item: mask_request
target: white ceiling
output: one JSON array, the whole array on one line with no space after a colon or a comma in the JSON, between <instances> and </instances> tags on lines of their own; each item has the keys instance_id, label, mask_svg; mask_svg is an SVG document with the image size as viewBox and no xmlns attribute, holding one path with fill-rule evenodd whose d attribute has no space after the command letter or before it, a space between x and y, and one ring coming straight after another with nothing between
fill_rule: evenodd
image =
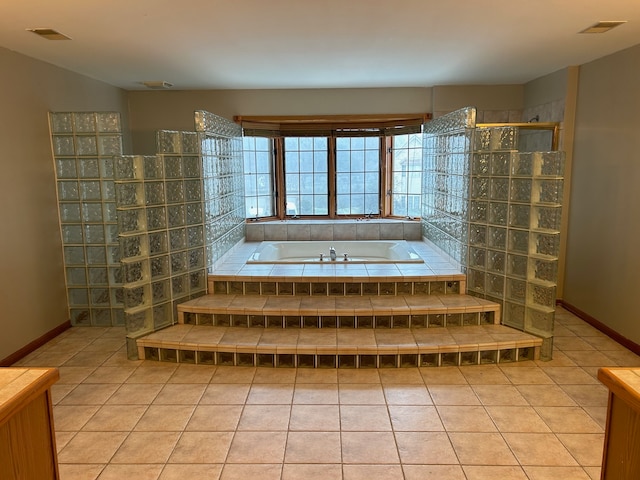
<instances>
[{"instance_id":1,"label":"white ceiling","mask_svg":"<svg viewBox=\"0 0 640 480\"><path fill-rule=\"evenodd\" d=\"M0 0L0 46L129 90L145 88L141 81L163 80L174 84L174 89L224 89L418 87L472 84L520 84L571 65L578 65L640 43L640 0L181 0ZM625 24L605 34L580 34L576 33L602 20L628 20ZM46 41L25 29L44 27L56 30L70 37L72 41Z\"/></svg>"}]
</instances>

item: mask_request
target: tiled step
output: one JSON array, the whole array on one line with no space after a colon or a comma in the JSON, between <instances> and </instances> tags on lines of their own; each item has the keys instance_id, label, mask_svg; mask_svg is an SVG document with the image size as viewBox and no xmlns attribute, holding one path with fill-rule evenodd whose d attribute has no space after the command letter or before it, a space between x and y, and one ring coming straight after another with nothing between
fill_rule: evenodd
<instances>
[{"instance_id":1,"label":"tiled step","mask_svg":"<svg viewBox=\"0 0 640 480\"><path fill-rule=\"evenodd\" d=\"M179 323L201 325L248 327L343 328L386 328L437 327L494 324L500 323L500 306L494 302L467 295L414 295L339 297L298 297L235 295L206 295L178 305Z\"/></svg>"},{"instance_id":2,"label":"tiled step","mask_svg":"<svg viewBox=\"0 0 640 480\"><path fill-rule=\"evenodd\" d=\"M360 275L363 271L350 269L334 270L329 274L321 270L308 270L309 276L298 276L286 275L287 271L286 267L281 267L275 274L263 275L253 275L249 278L225 275L208 275L208 291L213 294L300 296L324 296L399 295L466 294L466 276L462 274L439 275L422 273L395 278L388 275ZM290 272L298 272L291 268ZM391 268L385 267L387 271Z\"/></svg>"},{"instance_id":3,"label":"tiled step","mask_svg":"<svg viewBox=\"0 0 640 480\"><path fill-rule=\"evenodd\" d=\"M139 358L178 363L283 367L371 368L458 365L501 363L537 359L542 339L501 325L487 325L422 329L418 328L378 329L292 329L224 327L178 324L148 335L137 340Z\"/></svg>"}]
</instances>

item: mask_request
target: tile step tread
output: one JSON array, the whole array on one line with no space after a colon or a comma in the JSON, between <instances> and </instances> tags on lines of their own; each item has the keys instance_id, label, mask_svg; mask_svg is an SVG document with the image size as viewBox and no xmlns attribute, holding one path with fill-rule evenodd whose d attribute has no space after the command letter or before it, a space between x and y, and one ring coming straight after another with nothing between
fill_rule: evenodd
<instances>
[{"instance_id":1,"label":"tile step tread","mask_svg":"<svg viewBox=\"0 0 640 480\"><path fill-rule=\"evenodd\" d=\"M203 313L221 313L243 315L305 315L344 316L432 314L445 313L449 314L462 313L497 312L501 309L498 303L468 295L460 294L437 295L341 296L288 296L266 295L220 295L210 294L179 304L177 308L179 312Z\"/></svg>"},{"instance_id":2,"label":"tile step tread","mask_svg":"<svg viewBox=\"0 0 640 480\"><path fill-rule=\"evenodd\" d=\"M542 339L504 325L486 325L454 327L379 329L294 329L226 327L177 324L137 339L137 347L151 347L180 350L247 353L288 354L372 354L404 354L466 352L535 347L541 347Z\"/></svg>"},{"instance_id":3,"label":"tile step tread","mask_svg":"<svg viewBox=\"0 0 640 480\"><path fill-rule=\"evenodd\" d=\"M262 274L254 272L243 275L242 272L208 274L208 281L263 282L308 282L312 283L329 282L355 283L360 282L368 283L379 282L430 282L453 281L466 281L466 274L457 272L425 274L426 273L405 274L400 277L392 276L388 274L378 274L374 272L364 275L355 274L344 270L338 270L325 274L320 270L309 271L308 274L296 274L293 278L286 268L272 270L268 273ZM327 265L328 269L333 266ZM343 267L341 264L336 267Z\"/></svg>"}]
</instances>

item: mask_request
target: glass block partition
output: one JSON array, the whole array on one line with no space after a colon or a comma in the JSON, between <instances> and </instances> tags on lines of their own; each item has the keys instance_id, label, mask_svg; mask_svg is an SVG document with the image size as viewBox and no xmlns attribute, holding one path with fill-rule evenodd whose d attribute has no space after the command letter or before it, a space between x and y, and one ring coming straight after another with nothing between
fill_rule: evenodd
<instances>
[{"instance_id":1,"label":"glass block partition","mask_svg":"<svg viewBox=\"0 0 640 480\"><path fill-rule=\"evenodd\" d=\"M238 126L227 120L206 112L196 112L196 132L157 131L157 154L153 156L119 156L114 159L115 185L124 285L124 297L127 331L131 356L138 355L132 341L140 336L174 323L177 319L176 308L178 304L206 293L206 274L216 260L244 238L244 204L241 131Z\"/></svg>"},{"instance_id":2,"label":"glass block partition","mask_svg":"<svg viewBox=\"0 0 640 480\"><path fill-rule=\"evenodd\" d=\"M159 131L157 135L159 153L154 156L117 156L114 162L119 234L123 267L126 321L128 338L133 338L174 323L176 304L205 293L206 281L203 216L202 211L203 186L197 133L192 132Z\"/></svg>"},{"instance_id":3,"label":"glass block partition","mask_svg":"<svg viewBox=\"0 0 640 480\"><path fill-rule=\"evenodd\" d=\"M424 138L423 143L422 227L423 236L432 242L462 266L466 265L468 250L469 226L469 208L470 158L473 146L472 142L476 119L476 108L466 108L443 116L423 125Z\"/></svg>"},{"instance_id":4,"label":"glass block partition","mask_svg":"<svg viewBox=\"0 0 640 480\"><path fill-rule=\"evenodd\" d=\"M195 121L201 147L204 188L204 207L207 268L212 273L214 263L245 237L243 156L242 151L242 130L240 126L226 119L205 111L195 111Z\"/></svg>"},{"instance_id":5,"label":"glass block partition","mask_svg":"<svg viewBox=\"0 0 640 480\"><path fill-rule=\"evenodd\" d=\"M424 154L430 163L425 175L425 188L432 190L424 199L423 235L459 262L467 275L467 289L469 293L502 304L502 323L544 338L541 359L551 359L557 280L564 163L564 152L518 152L518 129L512 127L472 128L473 113L466 109L443 118L443 123L436 120L426 125L425 143L431 148ZM472 132L471 150L464 153L469 175L467 212L461 213L450 207L459 203L457 191L453 188L460 180L445 180L462 170L456 161L448 158L459 154L450 148L452 138L469 140L469 128ZM461 228L463 236L455 236Z\"/></svg>"},{"instance_id":6,"label":"glass block partition","mask_svg":"<svg viewBox=\"0 0 640 480\"><path fill-rule=\"evenodd\" d=\"M50 112L49 117L55 167L66 282L69 308L69 315L72 325L112 326L125 324L122 281L113 173L113 156L122 154L122 141L120 115L116 112Z\"/></svg>"}]
</instances>

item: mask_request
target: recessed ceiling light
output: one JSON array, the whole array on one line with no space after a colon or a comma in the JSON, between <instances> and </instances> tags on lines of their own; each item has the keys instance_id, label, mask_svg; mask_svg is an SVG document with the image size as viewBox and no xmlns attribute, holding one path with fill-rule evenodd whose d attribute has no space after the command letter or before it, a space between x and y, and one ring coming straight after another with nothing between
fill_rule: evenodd
<instances>
[{"instance_id":1,"label":"recessed ceiling light","mask_svg":"<svg viewBox=\"0 0 640 480\"><path fill-rule=\"evenodd\" d=\"M140 83L151 89L166 89L170 88L174 85L170 83L165 81L145 81Z\"/></svg>"},{"instance_id":2,"label":"recessed ceiling light","mask_svg":"<svg viewBox=\"0 0 640 480\"><path fill-rule=\"evenodd\" d=\"M580 33L604 33L610 30L627 22L628 21L601 21L579 32Z\"/></svg>"},{"instance_id":3,"label":"recessed ceiling light","mask_svg":"<svg viewBox=\"0 0 640 480\"><path fill-rule=\"evenodd\" d=\"M26 30L29 31L39 36L48 40L71 40L71 38L55 30L48 28L35 28Z\"/></svg>"}]
</instances>

